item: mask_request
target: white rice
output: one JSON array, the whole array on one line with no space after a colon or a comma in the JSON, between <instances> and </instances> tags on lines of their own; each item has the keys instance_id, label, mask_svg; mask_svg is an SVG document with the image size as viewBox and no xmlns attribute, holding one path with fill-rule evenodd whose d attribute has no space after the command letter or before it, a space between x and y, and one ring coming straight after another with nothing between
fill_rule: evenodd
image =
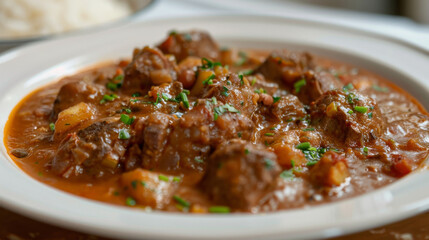
<instances>
[{"instance_id":1,"label":"white rice","mask_svg":"<svg viewBox=\"0 0 429 240\"><path fill-rule=\"evenodd\" d=\"M125 1L111 0L0 0L0 38L13 38L34 36L51 34L64 32L80 28L84 28L111 21L130 15L131 11L129 4Z\"/></svg>"}]
</instances>

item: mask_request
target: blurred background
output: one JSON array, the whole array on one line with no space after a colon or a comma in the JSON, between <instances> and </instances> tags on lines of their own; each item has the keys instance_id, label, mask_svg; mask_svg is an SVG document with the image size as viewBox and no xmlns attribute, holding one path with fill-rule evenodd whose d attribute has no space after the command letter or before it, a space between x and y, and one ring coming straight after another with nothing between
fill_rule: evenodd
<instances>
[{"instance_id":1,"label":"blurred background","mask_svg":"<svg viewBox=\"0 0 429 240\"><path fill-rule=\"evenodd\" d=\"M61 37L73 34L79 34L116 27L135 22L176 17L185 17L203 15L236 14L253 14L313 20L347 26L351 28L357 28L391 36L425 47L429 49L429 0L215 0L89 0L0 0L0 51L37 40L54 37Z\"/></svg>"}]
</instances>

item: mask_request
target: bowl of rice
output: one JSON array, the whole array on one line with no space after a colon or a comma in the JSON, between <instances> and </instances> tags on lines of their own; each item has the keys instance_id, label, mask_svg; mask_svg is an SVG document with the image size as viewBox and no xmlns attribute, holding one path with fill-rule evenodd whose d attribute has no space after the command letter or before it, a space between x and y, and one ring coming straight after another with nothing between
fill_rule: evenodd
<instances>
[{"instance_id":1,"label":"bowl of rice","mask_svg":"<svg viewBox=\"0 0 429 240\"><path fill-rule=\"evenodd\" d=\"M150 6L155 1L151 0L46 0L42 0L38 1L30 0L0 0L0 52L23 44L39 40L101 29L125 23L135 17Z\"/></svg>"}]
</instances>

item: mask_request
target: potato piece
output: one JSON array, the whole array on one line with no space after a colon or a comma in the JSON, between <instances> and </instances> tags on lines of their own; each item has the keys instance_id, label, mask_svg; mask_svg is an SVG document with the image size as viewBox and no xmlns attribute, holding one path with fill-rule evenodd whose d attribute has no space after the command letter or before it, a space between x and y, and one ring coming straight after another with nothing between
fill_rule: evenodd
<instances>
[{"instance_id":1,"label":"potato piece","mask_svg":"<svg viewBox=\"0 0 429 240\"><path fill-rule=\"evenodd\" d=\"M211 80L207 81L212 75L215 76L215 75L214 71L210 70L199 70L197 79L191 91L191 94L195 96L199 95L203 90L204 86L205 85L210 85L210 81Z\"/></svg>"},{"instance_id":2,"label":"potato piece","mask_svg":"<svg viewBox=\"0 0 429 240\"><path fill-rule=\"evenodd\" d=\"M334 152L330 151L325 154L314 166L310 171L310 180L316 185L320 185L328 187L340 186L349 176L348 168L344 158L340 155Z\"/></svg>"},{"instance_id":3,"label":"potato piece","mask_svg":"<svg viewBox=\"0 0 429 240\"><path fill-rule=\"evenodd\" d=\"M55 132L56 134L60 134L80 124L81 123L90 119L94 116L94 112L93 111L89 105L83 102L79 103L62 111L58 114L58 118L55 124Z\"/></svg>"},{"instance_id":4,"label":"potato piece","mask_svg":"<svg viewBox=\"0 0 429 240\"><path fill-rule=\"evenodd\" d=\"M122 185L129 195L133 197L140 205L149 206L158 209L162 209L172 198L172 196L176 189L178 185L177 181L174 180L178 178L176 178L139 168L132 171L123 174L120 180Z\"/></svg>"},{"instance_id":5,"label":"potato piece","mask_svg":"<svg viewBox=\"0 0 429 240\"><path fill-rule=\"evenodd\" d=\"M276 155L277 155L278 164L285 168L291 168L292 166L292 161L294 161L294 165L297 166L303 166L306 164L307 160L306 160L304 155L301 150L297 149L291 145L282 143L279 143L272 145L273 148Z\"/></svg>"}]
</instances>

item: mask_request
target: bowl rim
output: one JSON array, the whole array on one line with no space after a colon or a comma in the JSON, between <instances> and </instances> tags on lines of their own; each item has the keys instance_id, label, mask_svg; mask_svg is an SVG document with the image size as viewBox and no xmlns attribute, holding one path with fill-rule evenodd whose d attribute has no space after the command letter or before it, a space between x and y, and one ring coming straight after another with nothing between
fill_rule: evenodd
<instances>
[{"instance_id":1,"label":"bowl rim","mask_svg":"<svg viewBox=\"0 0 429 240\"><path fill-rule=\"evenodd\" d=\"M136 19L145 12L153 8L160 1L156 0L147 0L149 1L144 7L139 9L124 17L122 17L116 20L98 24L89 27L79 28L63 32L41 35L27 36L15 38L0 38L0 46L16 46L29 43L38 41L45 40L53 39L78 35L89 33L96 31L100 31L111 28L120 26L127 23L131 22Z\"/></svg>"},{"instance_id":2,"label":"bowl rim","mask_svg":"<svg viewBox=\"0 0 429 240\"><path fill-rule=\"evenodd\" d=\"M393 41L399 44L429 56L429 51L425 49L406 41L381 34L353 29L339 25L292 18L278 17L272 17L250 14L231 15L225 14L223 17L235 20L245 17L255 18L262 20L278 21L288 24L295 23L316 25L331 28L335 28L342 31L351 31L358 34L366 34L372 37L385 39L389 41ZM4 197L0 196L0 203L22 214L31 216L39 220L65 226L69 226L73 229L77 229L100 234L104 234L106 230L99 225L90 229L82 223L78 223L74 220L66 219L45 212L41 209L31 208L26 204L7 201ZM347 233L375 226L379 223L381 218L386 217L386 215L381 215L368 219L359 219L360 227L351 229L345 222L333 228L327 229L313 229L312 235L302 235L301 237L315 236L316 232L324 237L333 236L343 233ZM425 203L415 204L411 207L404 209L398 209L397 213L388 215L390 217L389 221L384 221L383 224L404 218L418 213L428 209L429 205L427 201ZM0 66L3 59L7 59L12 58L21 51L34 48L41 44L48 44L53 42L62 41L61 39L53 39L43 42L35 43L8 51L0 56ZM199 218L220 221L225 221L228 219L236 219L240 220L261 218L265 215L236 214L238 215L226 216L199 216ZM177 214L158 212L150 215L163 218L166 217L179 220L198 219L194 216L183 216L183 214ZM180 17L171 19L154 20L132 24L132 26L170 22L176 20L195 20L195 17ZM360 199L365 196L361 195L359 196L331 203L324 204L320 206L311 207L311 209L326 209L339 202L343 202L355 199ZM274 217L284 214L284 212L293 213L307 211L309 209L295 209L267 214ZM146 235L149 237L162 238L175 236L172 233L162 232L155 235ZM392 188L393 183L387 186L369 193L379 193ZM250 235L237 236L231 235L230 238L251 237L256 237L261 238L265 236L261 235ZM409 178L420 179L422 174L412 174ZM101 203L89 200L85 200L90 204L95 206ZM180 239L188 237L198 238L198 236L186 236L182 235L176 237ZM216 19L216 16L197 17L205 19ZM116 231L117 234L127 234L124 232ZM133 214L132 210L126 209L128 213ZM270 237L282 237L277 234ZM109 207L103 206L104 210ZM110 232L115 231L111 228ZM79 37L85 37L85 34Z\"/></svg>"}]
</instances>

